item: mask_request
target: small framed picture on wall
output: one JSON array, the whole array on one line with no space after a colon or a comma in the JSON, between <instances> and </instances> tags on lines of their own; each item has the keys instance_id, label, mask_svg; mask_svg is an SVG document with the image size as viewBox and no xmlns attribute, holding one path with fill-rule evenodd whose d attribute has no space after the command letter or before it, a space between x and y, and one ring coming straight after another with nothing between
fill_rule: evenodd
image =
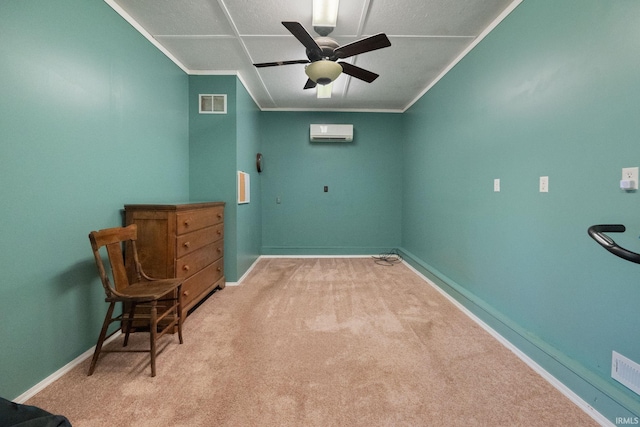
<instances>
[{"instance_id":1,"label":"small framed picture on wall","mask_svg":"<svg viewBox=\"0 0 640 427\"><path fill-rule=\"evenodd\" d=\"M237 182L238 188L237 192L238 196L238 204L245 204L250 203L250 176L247 172L237 171Z\"/></svg>"}]
</instances>

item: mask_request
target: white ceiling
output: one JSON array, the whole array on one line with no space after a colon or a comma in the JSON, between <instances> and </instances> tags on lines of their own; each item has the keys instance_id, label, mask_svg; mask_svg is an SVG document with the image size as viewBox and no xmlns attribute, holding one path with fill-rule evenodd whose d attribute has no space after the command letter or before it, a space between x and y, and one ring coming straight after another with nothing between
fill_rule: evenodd
<instances>
[{"instance_id":1,"label":"white ceiling","mask_svg":"<svg viewBox=\"0 0 640 427\"><path fill-rule=\"evenodd\" d=\"M381 32L387 35L392 45L386 48L361 54L345 60L381 75L375 82L367 83L343 74L335 80L331 99L316 99L316 89L303 90L307 77L301 64L256 69L252 63L306 59L305 49L280 21L296 21L301 23L313 37L317 37L312 28L312 0L104 0L126 19L188 74L235 74L239 77L261 110L404 111L519 4L521 0L341 0L339 8L337 26L330 36L341 45Z\"/></svg>"}]
</instances>

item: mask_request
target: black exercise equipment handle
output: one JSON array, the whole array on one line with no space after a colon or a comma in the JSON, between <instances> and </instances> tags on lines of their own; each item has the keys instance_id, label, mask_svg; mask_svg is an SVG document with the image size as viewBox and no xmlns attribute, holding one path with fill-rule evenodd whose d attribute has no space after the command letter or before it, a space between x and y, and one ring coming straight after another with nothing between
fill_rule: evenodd
<instances>
[{"instance_id":1,"label":"black exercise equipment handle","mask_svg":"<svg viewBox=\"0 0 640 427\"><path fill-rule=\"evenodd\" d=\"M591 237L599 244L607 250L615 255L628 261L640 264L640 254L628 250L619 246L608 236L602 233L610 232L617 233L625 232L626 229L624 225L620 224L604 224L600 225L594 225L588 228L588 235Z\"/></svg>"}]
</instances>

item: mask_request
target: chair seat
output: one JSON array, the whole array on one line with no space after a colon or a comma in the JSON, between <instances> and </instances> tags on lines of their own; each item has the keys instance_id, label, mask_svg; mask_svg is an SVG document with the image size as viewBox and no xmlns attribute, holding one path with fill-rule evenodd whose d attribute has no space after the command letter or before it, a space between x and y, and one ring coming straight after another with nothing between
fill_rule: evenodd
<instances>
[{"instance_id":1,"label":"chair seat","mask_svg":"<svg viewBox=\"0 0 640 427\"><path fill-rule=\"evenodd\" d=\"M128 299L135 302L143 302L156 300L176 289L181 283L181 279L161 279L150 282L138 282L132 284L121 292L124 298ZM122 296L117 298L106 298L107 301L115 300L118 301L122 301Z\"/></svg>"}]
</instances>

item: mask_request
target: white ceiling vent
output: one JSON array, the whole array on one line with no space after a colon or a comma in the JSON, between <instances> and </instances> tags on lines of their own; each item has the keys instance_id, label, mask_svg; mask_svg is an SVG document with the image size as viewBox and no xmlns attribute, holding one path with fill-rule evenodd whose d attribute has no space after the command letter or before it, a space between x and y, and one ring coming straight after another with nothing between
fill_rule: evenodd
<instances>
[{"instance_id":1,"label":"white ceiling vent","mask_svg":"<svg viewBox=\"0 0 640 427\"><path fill-rule=\"evenodd\" d=\"M351 142L353 139L353 125L349 124L310 124L310 140L316 142L320 142L324 141L329 142Z\"/></svg>"},{"instance_id":2,"label":"white ceiling vent","mask_svg":"<svg viewBox=\"0 0 640 427\"><path fill-rule=\"evenodd\" d=\"M227 94L199 94L199 114L227 114Z\"/></svg>"}]
</instances>

